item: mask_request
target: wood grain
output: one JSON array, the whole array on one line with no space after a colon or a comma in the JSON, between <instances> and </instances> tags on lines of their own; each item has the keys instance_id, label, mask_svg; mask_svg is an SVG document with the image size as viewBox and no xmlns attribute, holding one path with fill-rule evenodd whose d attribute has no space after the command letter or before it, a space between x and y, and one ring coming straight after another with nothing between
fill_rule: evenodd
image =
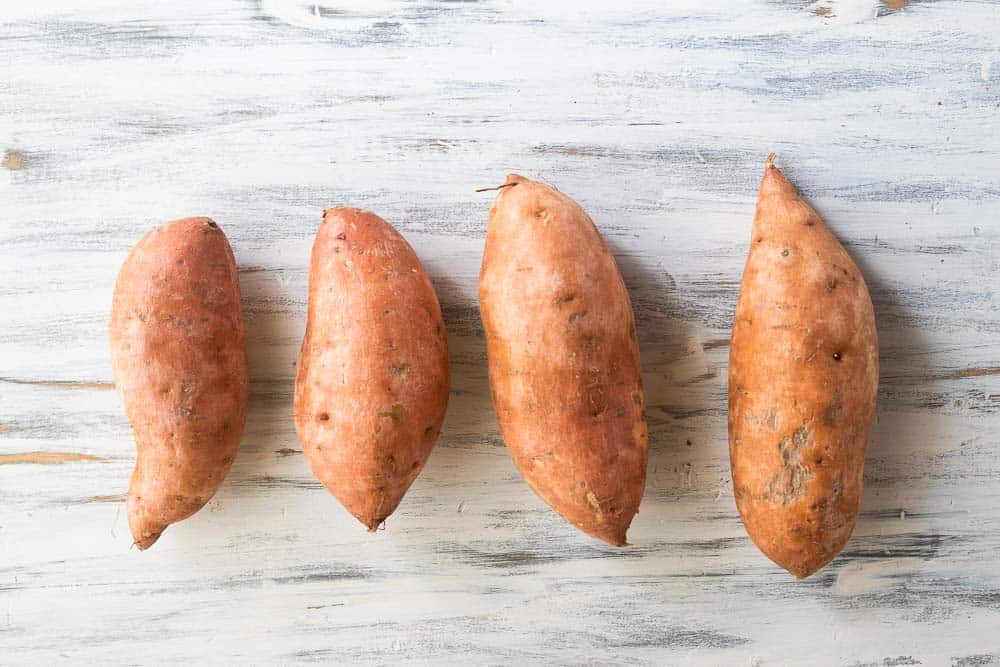
<instances>
[{"instance_id":1,"label":"wood grain","mask_svg":"<svg viewBox=\"0 0 1000 667\"><path fill-rule=\"evenodd\" d=\"M990 2L798 1L579 3L514 0L306 3L278 0L73 3L4 3L0 29L0 422L0 662L394 663L979 665L1000 663L1000 456L1000 304L1000 170L1000 5ZM872 289L882 352L879 407L869 446L861 520L843 554L817 575L799 584L767 561L747 539L733 504L726 447L725 383L728 336L764 157L770 150L854 256ZM648 490L625 551L591 542L550 512L518 477L497 433L486 382L485 349L474 295L491 192L510 170L553 183L587 208L615 251L636 308L651 433ZM309 247L324 208L339 204L371 208L404 232L432 276L445 312L454 378L449 412L438 446L386 530L368 536L307 471L291 422L293 366L303 331ZM227 231L240 265L252 380L249 422L235 465L217 498L143 554L131 548L121 500L135 456L130 430L111 386L107 326L114 277L130 246L155 223L190 215L210 215Z\"/></svg>"}]
</instances>

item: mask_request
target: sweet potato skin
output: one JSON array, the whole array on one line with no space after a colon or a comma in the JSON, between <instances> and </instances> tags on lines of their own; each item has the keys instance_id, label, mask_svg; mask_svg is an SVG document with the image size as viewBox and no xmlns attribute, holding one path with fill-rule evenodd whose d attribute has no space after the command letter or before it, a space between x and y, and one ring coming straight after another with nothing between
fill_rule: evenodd
<instances>
[{"instance_id":1,"label":"sweet potato skin","mask_svg":"<svg viewBox=\"0 0 1000 667\"><path fill-rule=\"evenodd\" d=\"M531 488L557 512L583 532L617 546L626 545L626 532L641 502L645 484L648 443L636 332L629 296L613 256L590 218L576 202L552 187L511 174L492 205L479 283L480 308L488 349L490 383L499 425L515 464Z\"/></svg>"},{"instance_id":2,"label":"sweet potato skin","mask_svg":"<svg viewBox=\"0 0 1000 667\"><path fill-rule=\"evenodd\" d=\"M237 269L231 248L223 231L209 218L188 218L172 221L148 233L134 247L121 268L114 292L110 325L111 356L116 385L134 432L138 455L127 497L128 522L135 544L141 549L149 548L169 525L193 515L211 499L226 475L236 454L247 416L248 368Z\"/></svg>"},{"instance_id":3,"label":"sweet potato skin","mask_svg":"<svg viewBox=\"0 0 1000 667\"><path fill-rule=\"evenodd\" d=\"M327 210L313 246L309 285L307 329L300 352L295 388L295 423L302 449L315 475L352 515L373 532L396 508L428 459L446 413L450 384L446 332L438 300L426 272L410 245L390 224L371 212L340 207Z\"/></svg>"},{"instance_id":4,"label":"sweet potato skin","mask_svg":"<svg viewBox=\"0 0 1000 667\"><path fill-rule=\"evenodd\" d=\"M862 274L837 239L773 164L773 155L768 161L759 194L749 251L734 320L729 363L729 445L736 504L751 539L767 556L798 579L811 575L835 557L849 539L859 512L866 445L875 407L878 379L878 349L873 306Z\"/></svg>"}]
</instances>

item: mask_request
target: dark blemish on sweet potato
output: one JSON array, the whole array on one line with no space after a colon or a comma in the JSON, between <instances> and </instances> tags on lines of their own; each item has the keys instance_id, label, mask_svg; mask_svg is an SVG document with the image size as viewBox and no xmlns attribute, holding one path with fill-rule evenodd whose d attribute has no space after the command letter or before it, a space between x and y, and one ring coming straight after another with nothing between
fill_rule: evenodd
<instances>
[{"instance_id":1,"label":"dark blemish on sweet potato","mask_svg":"<svg viewBox=\"0 0 1000 667\"><path fill-rule=\"evenodd\" d=\"M579 319L587 315L587 311L583 311L571 314L568 318L568 323L573 324Z\"/></svg>"},{"instance_id":2,"label":"dark blemish on sweet potato","mask_svg":"<svg viewBox=\"0 0 1000 667\"><path fill-rule=\"evenodd\" d=\"M346 240L346 234L343 232L337 234L335 238L338 240Z\"/></svg>"},{"instance_id":3,"label":"dark blemish on sweet potato","mask_svg":"<svg viewBox=\"0 0 1000 667\"><path fill-rule=\"evenodd\" d=\"M642 405L643 401L642 393L637 392L633 392L632 397L633 403L637 405Z\"/></svg>"},{"instance_id":4,"label":"dark blemish on sweet potato","mask_svg":"<svg viewBox=\"0 0 1000 667\"><path fill-rule=\"evenodd\" d=\"M605 395L604 388L598 385L590 387L588 391L588 396L590 407L591 416L596 417L607 411L607 401Z\"/></svg>"},{"instance_id":5,"label":"dark blemish on sweet potato","mask_svg":"<svg viewBox=\"0 0 1000 667\"><path fill-rule=\"evenodd\" d=\"M843 476L842 472L838 472L833 482L831 489L831 500L835 505L841 501L843 494Z\"/></svg>"},{"instance_id":6,"label":"dark blemish on sweet potato","mask_svg":"<svg viewBox=\"0 0 1000 667\"><path fill-rule=\"evenodd\" d=\"M754 241L759 244L763 242L763 237L759 237Z\"/></svg>"},{"instance_id":7,"label":"dark blemish on sweet potato","mask_svg":"<svg viewBox=\"0 0 1000 667\"><path fill-rule=\"evenodd\" d=\"M783 257L787 257L789 255L789 251L787 248L782 250L781 254Z\"/></svg>"},{"instance_id":8,"label":"dark blemish on sweet potato","mask_svg":"<svg viewBox=\"0 0 1000 667\"><path fill-rule=\"evenodd\" d=\"M842 357L841 353L839 352L834 352L832 356L834 361L838 361L837 362L841 361Z\"/></svg>"},{"instance_id":9,"label":"dark blemish on sweet potato","mask_svg":"<svg viewBox=\"0 0 1000 667\"><path fill-rule=\"evenodd\" d=\"M322 422L324 422L329 421L330 417L329 413L324 412L317 414L317 419Z\"/></svg>"},{"instance_id":10,"label":"dark blemish on sweet potato","mask_svg":"<svg viewBox=\"0 0 1000 667\"><path fill-rule=\"evenodd\" d=\"M424 434L427 435L432 434L435 429L436 428L432 425L425 427Z\"/></svg>"},{"instance_id":11,"label":"dark blemish on sweet potato","mask_svg":"<svg viewBox=\"0 0 1000 667\"><path fill-rule=\"evenodd\" d=\"M562 305L570 302L577 298L577 294L575 292L571 292L556 296L554 300L555 305Z\"/></svg>"},{"instance_id":12,"label":"dark blemish on sweet potato","mask_svg":"<svg viewBox=\"0 0 1000 667\"><path fill-rule=\"evenodd\" d=\"M823 412L823 425L832 426L840 422L843 417L843 409L839 392L837 392L834 397L833 401L827 405Z\"/></svg>"}]
</instances>

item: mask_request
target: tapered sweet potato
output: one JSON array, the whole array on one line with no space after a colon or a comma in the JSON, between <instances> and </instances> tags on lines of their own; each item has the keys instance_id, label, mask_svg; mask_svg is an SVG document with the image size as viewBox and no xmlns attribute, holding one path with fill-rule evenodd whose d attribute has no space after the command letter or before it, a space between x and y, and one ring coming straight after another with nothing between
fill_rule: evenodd
<instances>
[{"instance_id":1,"label":"tapered sweet potato","mask_svg":"<svg viewBox=\"0 0 1000 667\"><path fill-rule=\"evenodd\" d=\"M114 293L110 326L111 355L116 385L135 433L137 459L127 498L128 520L135 544L142 550L152 545L169 525L193 515L212 498L229 469L239 444L246 417L248 386L247 359L237 271L232 251L224 232L209 218L190 218L172 221L146 234L132 250L120 270Z\"/></svg>"},{"instance_id":2,"label":"tapered sweet potato","mask_svg":"<svg viewBox=\"0 0 1000 667\"><path fill-rule=\"evenodd\" d=\"M737 506L750 537L766 555L799 579L808 576L833 559L850 537L858 516L867 439L874 412L878 380L878 354L873 306L864 280L849 255L812 208L805 203L773 163L769 156L758 199L751 243L733 324L729 368L729 434L733 484Z\"/></svg>"},{"instance_id":3,"label":"tapered sweet potato","mask_svg":"<svg viewBox=\"0 0 1000 667\"><path fill-rule=\"evenodd\" d=\"M446 334L439 303L425 270L408 242L388 223L371 212L350 208L336 208L326 211L313 246L310 272L307 329L300 352L295 388L295 425L306 457L315 475L349 512L372 532L394 511L427 460L440 431L448 401L450 381Z\"/></svg>"},{"instance_id":4,"label":"tapered sweet potato","mask_svg":"<svg viewBox=\"0 0 1000 667\"><path fill-rule=\"evenodd\" d=\"M531 488L565 519L589 535L618 546L626 545L626 532L642 498L645 484L648 445L635 325L630 300L612 254L588 215L576 202L552 187L510 174L491 210L479 285L480 306L488 349L490 383L499 424L512 458Z\"/></svg>"}]
</instances>

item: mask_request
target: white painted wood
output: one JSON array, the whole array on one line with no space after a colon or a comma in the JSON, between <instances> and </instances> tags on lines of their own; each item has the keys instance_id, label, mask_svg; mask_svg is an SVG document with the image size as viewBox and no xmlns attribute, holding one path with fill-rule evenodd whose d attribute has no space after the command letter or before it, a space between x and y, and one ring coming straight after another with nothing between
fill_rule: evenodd
<instances>
[{"instance_id":1,"label":"white painted wood","mask_svg":"<svg viewBox=\"0 0 1000 667\"><path fill-rule=\"evenodd\" d=\"M1000 4L993 2L808 1L530 2L525 0L329 2L320 7L295 1L11 1L0 9L0 282L0 663L262 663L335 662L439 664L738 664L976 665L1000 663L1000 302ZM868 455L863 516L843 555L815 577L796 583L752 547L736 514L729 478L725 413L726 344L763 160L770 149L855 255L872 287L883 353L880 404ZM582 202L608 237L633 294L640 327L652 440L647 494L624 551L598 544L561 522L522 483L499 440L489 399L475 292L490 194L473 193L514 170L546 179ZM290 417L293 365L304 324L308 248L324 207L339 203L369 207L400 227L423 258L440 293L450 333L454 388L444 433L428 465L385 530L370 536L313 479L299 451ZM130 431L110 384L106 325L114 276L129 247L153 224L184 215L211 215L227 231L240 263L253 378L249 425L234 468L211 506L167 532L148 553L131 549L121 503L134 457Z\"/></svg>"}]
</instances>

